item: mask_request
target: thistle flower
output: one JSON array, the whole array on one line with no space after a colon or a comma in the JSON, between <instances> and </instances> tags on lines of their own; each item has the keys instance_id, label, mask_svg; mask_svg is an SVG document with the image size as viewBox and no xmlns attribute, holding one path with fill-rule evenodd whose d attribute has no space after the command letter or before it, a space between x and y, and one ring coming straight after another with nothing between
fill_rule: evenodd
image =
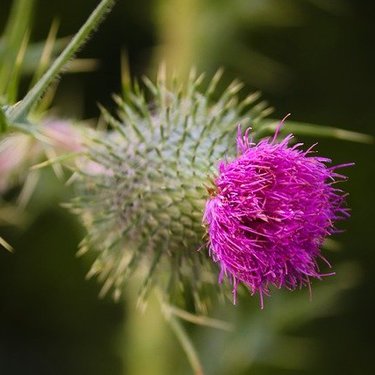
<instances>
[{"instance_id":1,"label":"thistle flower","mask_svg":"<svg viewBox=\"0 0 375 375\"><path fill-rule=\"evenodd\" d=\"M348 217L348 209L343 207L345 195L340 189L335 188L335 183L344 180L345 176L335 173L336 169L352 164L329 167L330 159L311 155L313 146L306 151L301 149L302 144L288 145L294 136L290 134L278 143L277 139L278 129L272 139L266 138L256 144L249 140L249 128L243 136L239 126L237 138L238 157L233 160L219 162L218 175L214 182L215 188L211 190L211 198L207 201L204 216L209 238L209 252L214 261L219 263L221 269L220 280L226 275L231 279L235 303L238 283L242 282L250 290L251 294L259 293L263 308L263 294L268 295L270 286L285 287L292 290L303 285L310 285L310 278L320 278L333 273L324 274L320 272L317 263L318 258L325 260L319 250L325 238L335 232L334 221Z\"/></svg>"},{"instance_id":2,"label":"thistle flower","mask_svg":"<svg viewBox=\"0 0 375 375\"><path fill-rule=\"evenodd\" d=\"M168 86L162 70L156 84L145 78L146 94L136 85L127 91L124 98L115 97L118 108L117 116L113 116L102 107L103 118L110 128L106 131L97 131L90 135L86 144L86 160L80 160L75 177L76 196L69 205L72 211L80 216L87 233L80 246L79 255L91 251L96 258L87 276L97 276L103 283L102 296L112 289L115 298L119 298L130 275L136 273L143 281L139 295L142 303L152 286L157 285L167 299L179 304L183 299L193 302L197 310L206 311L207 303L216 295L226 294L226 283L223 288L217 282L216 261L221 267L220 280L226 274L232 279L234 296L239 282L243 282L253 293L267 294L270 285L292 289L300 285L309 284L309 277L322 277L315 262L321 256L319 250L325 237L334 232L333 221L349 215L343 206L344 194L332 184L343 177L334 172L338 167L327 167L329 160L310 155L313 149L302 151L299 145L288 147L291 135L276 143L277 130L273 139L263 139L256 145L240 134L237 134L239 157L231 162L222 162L213 189L208 188L212 196L207 202L207 188L218 161L236 153L232 140L236 137L236 123L251 123L255 134L261 134L271 125L263 119L271 110L255 93L239 101L237 94L242 85L235 81L216 100L213 95L221 74L216 74L206 89L202 89L202 76L192 75L184 87L175 80ZM207 245L207 234L209 251L199 251Z\"/></svg>"},{"instance_id":3,"label":"thistle flower","mask_svg":"<svg viewBox=\"0 0 375 375\"><path fill-rule=\"evenodd\" d=\"M25 174L29 166L28 161L29 160L39 154L39 149L36 150L35 143L29 136L22 134L13 134L13 135L0 139L0 193L3 193L11 187L17 179L19 174Z\"/></svg>"},{"instance_id":4,"label":"thistle flower","mask_svg":"<svg viewBox=\"0 0 375 375\"><path fill-rule=\"evenodd\" d=\"M43 142L39 141L29 134L16 133L0 138L0 193L3 193L15 185L22 183L26 180L30 172L30 167L36 164L46 157L53 157L82 150L82 135L80 129L67 120L61 120L49 118L44 121L38 129L42 136Z\"/></svg>"},{"instance_id":5,"label":"thistle flower","mask_svg":"<svg viewBox=\"0 0 375 375\"><path fill-rule=\"evenodd\" d=\"M175 82L168 86L161 73L156 84L146 80L148 102L138 87L127 93L125 99L115 98L119 108L117 118L102 109L103 117L112 130L95 134L87 144L87 163L96 163L96 173L89 172L83 163L77 172L76 197L71 204L71 209L80 216L88 232L80 247L80 252L93 251L97 257L88 276L96 275L103 283L102 295L111 289L118 298L129 276L134 273L140 275L144 282L139 293L142 300L156 283L170 301L179 302L182 298L193 301L197 309L204 311L210 290L217 287L215 266L208 257L206 251L197 251L204 247L202 217L207 194L205 186L216 162L232 151L230 145L236 130L235 124L241 121L250 121L256 124L270 110L266 104L258 101L259 95L254 93L241 102L236 95L242 85L234 81L216 101L213 96L220 74L216 75L206 89L202 88L202 76L191 76L185 87Z\"/></svg>"}]
</instances>

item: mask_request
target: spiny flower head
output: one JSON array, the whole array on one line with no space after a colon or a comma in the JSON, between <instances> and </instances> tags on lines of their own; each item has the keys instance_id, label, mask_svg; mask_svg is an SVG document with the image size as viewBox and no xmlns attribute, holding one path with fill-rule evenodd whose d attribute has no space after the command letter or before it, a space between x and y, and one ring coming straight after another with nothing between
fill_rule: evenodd
<instances>
[{"instance_id":1,"label":"spiny flower head","mask_svg":"<svg viewBox=\"0 0 375 375\"><path fill-rule=\"evenodd\" d=\"M284 287L293 290L298 287L310 284L310 278L320 278L325 275L320 272L317 263L318 258L324 259L319 251L325 238L335 232L334 221L348 217L348 210L343 207L345 195L334 183L346 178L334 171L344 165L329 167L330 159L311 155L312 147L306 151L300 148L302 144L288 145L293 136L289 135L280 142L276 141L278 129L272 139L266 138L255 144L249 140L249 129L243 135L238 127L237 145L239 156L230 162L223 161L219 164L217 177L214 182L215 188L211 190L211 198L207 201L204 216L209 238L209 251L214 261L219 263L221 268L220 280L226 275L230 278L233 284L234 301L239 281L248 287L252 294L259 293L263 308L263 294L269 294L269 286Z\"/></svg>"},{"instance_id":2,"label":"spiny flower head","mask_svg":"<svg viewBox=\"0 0 375 375\"><path fill-rule=\"evenodd\" d=\"M139 295L143 299L150 287L157 283L169 299L192 301L199 310L204 310L209 292L214 287L219 292L216 281L216 271L206 252L198 250L204 247L202 217L207 196L205 184L218 160L232 152L231 140L235 136L236 124L242 121L250 121L256 124L268 111L268 107L253 94L242 101L236 97L241 85L235 81L216 100L213 96L220 74L216 75L206 89L202 88L202 76L192 75L185 86L175 81L169 86L161 72L156 84L146 79L146 94L135 85L133 90L127 92L124 99L116 98L119 113L113 117L103 108L103 115L111 130L94 134L87 144L87 160L96 166L95 170L82 166L77 172L77 197L71 204L72 210L80 215L87 230L87 235L81 245L81 254L88 250L95 251L96 259L89 274L98 276L104 283L102 293L113 290L115 298L119 296L128 277L135 272L145 280Z\"/></svg>"}]
</instances>

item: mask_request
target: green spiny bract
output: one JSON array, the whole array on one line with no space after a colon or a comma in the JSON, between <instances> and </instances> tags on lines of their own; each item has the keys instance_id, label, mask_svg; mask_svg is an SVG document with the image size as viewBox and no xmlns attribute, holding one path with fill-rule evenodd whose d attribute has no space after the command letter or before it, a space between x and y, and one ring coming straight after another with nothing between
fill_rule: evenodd
<instances>
[{"instance_id":1,"label":"green spiny bract","mask_svg":"<svg viewBox=\"0 0 375 375\"><path fill-rule=\"evenodd\" d=\"M126 278L136 270L141 272L145 282L139 296L144 297L152 285L157 283L169 299L191 298L198 309L204 309L207 297L217 284L217 270L208 259L206 250L201 250L206 245L205 229L202 225L203 212L212 176L218 161L235 153L233 141L239 123L256 125L270 110L264 102L258 102L259 94L253 94L241 101L236 96L242 85L233 81L216 101L213 97L220 76L220 72L213 77L206 90L202 89L203 76L191 75L187 84L180 86L175 80L169 88L164 78L159 78L155 84L145 78L148 99L136 84L132 90L127 92L124 99L116 98L119 110L116 118L103 109L103 116L111 130L106 132L99 132L88 141L88 161L78 172L77 188L78 196L72 203L72 209L81 216L88 234L81 243L81 254L90 249L95 251L97 256L89 275L97 274L104 283L102 294L112 288L115 297L120 296Z\"/></svg>"}]
</instances>

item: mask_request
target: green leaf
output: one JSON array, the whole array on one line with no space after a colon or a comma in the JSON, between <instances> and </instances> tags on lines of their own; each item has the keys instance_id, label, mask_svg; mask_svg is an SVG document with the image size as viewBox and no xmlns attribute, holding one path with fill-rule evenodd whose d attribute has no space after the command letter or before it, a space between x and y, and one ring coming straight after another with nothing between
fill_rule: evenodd
<instances>
[{"instance_id":1,"label":"green leaf","mask_svg":"<svg viewBox=\"0 0 375 375\"><path fill-rule=\"evenodd\" d=\"M5 133L8 127L7 119L4 111L2 107L0 107L0 134Z\"/></svg>"},{"instance_id":2,"label":"green leaf","mask_svg":"<svg viewBox=\"0 0 375 375\"><path fill-rule=\"evenodd\" d=\"M15 78L13 74L14 66L20 51L25 41L25 35L30 31L32 18L32 14L34 6L34 0L15 0L13 4L10 15L8 19L4 34L0 51L0 59L1 63L0 68L0 95L8 96L7 86L12 84Z\"/></svg>"},{"instance_id":3,"label":"green leaf","mask_svg":"<svg viewBox=\"0 0 375 375\"><path fill-rule=\"evenodd\" d=\"M338 128L331 126L326 126L308 123L287 120L282 128L285 132L292 133L299 136L310 136L322 138L330 138L368 144L374 143L374 138L370 135ZM280 122L277 120L264 120L262 126L257 130L256 135L258 139L270 133L274 133Z\"/></svg>"}]
</instances>

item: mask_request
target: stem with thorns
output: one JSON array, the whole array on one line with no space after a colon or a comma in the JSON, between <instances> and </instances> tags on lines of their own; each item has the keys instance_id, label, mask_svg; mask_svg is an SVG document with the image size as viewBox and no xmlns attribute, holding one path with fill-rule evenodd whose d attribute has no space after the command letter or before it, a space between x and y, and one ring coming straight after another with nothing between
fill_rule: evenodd
<instances>
[{"instance_id":1,"label":"stem with thorns","mask_svg":"<svg viewBox=\"0 0 375 375\"><path fill-rule=\"evenodd\" d=\"M92 31L98 26L105 15L115 3L115 0L102 0L100 3L70 42L60 55L46 72L30 91L26 95L23 100L11 109L9 115L9 119L11 123L19 122L25 119L35 103L39 100L51 83L56 79L63 69L64 67L74 55L84 44Z\"/></svg>"}]
</instances>

